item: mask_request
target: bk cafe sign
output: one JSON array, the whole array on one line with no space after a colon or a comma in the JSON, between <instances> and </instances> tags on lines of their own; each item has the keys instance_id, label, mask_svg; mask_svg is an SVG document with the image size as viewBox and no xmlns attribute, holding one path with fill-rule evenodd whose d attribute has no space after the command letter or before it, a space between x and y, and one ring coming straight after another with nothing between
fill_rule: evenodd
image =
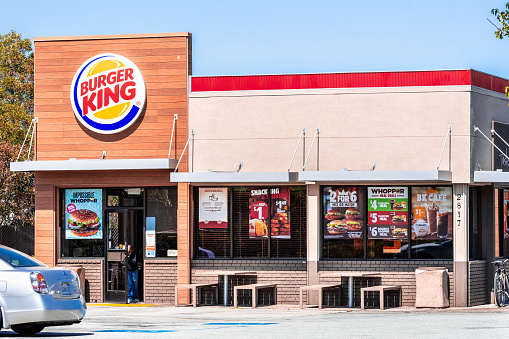
<instances>
[{"instance_id":1,"label":"bk cafe sign","mask_svg":"<svg viewBox=\"0 0 509 339\"><path fill-rule=\"evenodd\" d=\"M144 108L146 101L146 89L143 77L137 66L125 56L109 53L94 56L83 63L75 74L71 87L70 96L75 116L85 127L97 133L104 134L112 134L120 132L126 129L136 121Z\"/></svg>"}]
</instances>

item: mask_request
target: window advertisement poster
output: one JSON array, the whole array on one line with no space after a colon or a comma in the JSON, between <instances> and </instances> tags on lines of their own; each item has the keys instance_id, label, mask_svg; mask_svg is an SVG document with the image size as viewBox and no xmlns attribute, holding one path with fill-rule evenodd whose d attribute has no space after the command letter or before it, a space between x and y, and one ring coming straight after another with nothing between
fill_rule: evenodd
<instances>
[{"instance_id":1,"label":"window advertisement poster","mask_svg":"<svg viewBox=\"0 0 509 339\"><path fill-rule=\"evenodd\" d=\"M290 187L283 187L279 188L271 188L271 225L270 232L272 238L287 239L291 239L290 212Z\"/></svg>"},{"instance_id":2,"label":"window advertisement poster","mask_svg":"<svg viewBox=\"0 0 509 339\"><path fill-rule=\"evenodd\" d=\"M361 187L352 186L332 186L330 187L324 187L323 195L324 197L324 239L363 239L364 221L363 200Z\"/></svg>"},{"instance_id":3,"label":"window advertisement poster","mask_svg":"<svg viewBox=\"0 0 509 339\"><path fill-rule=\"evenodd\" d=\"M508 239L509 237L509 226L508 222L509 204L509 190L504 190L503 193L503 199L504 203L503 205L504 221L504 239Z\"/></svg>"},{"instance_id":4,"label":"window advertisement poster","mask_svg":"<svg viewBox=\"0 0 509 339\"><path fill-rule=\"evenodd\" d=\"M268 229L267 224L269 216L269 196L271 193L269 188L257 188L253 187L250 188L249 205L249 238L252 239L259 238L268 237Z\"/></svg>"},{"instance_id":5,"label":"window advertisement poster","mask_svg":"<svg viewBox=\"0 0 509 339\"><path fill-rule=\"evenodd\" d=\"M156 222L156 218L154 217L146 217L146 257L155 257L156 247L155 228Z\"/></svg>"},{"instance_id":6,"label":"window advertisement poster","mask_svg":"<svg viewBox=\"0 0 509 339\"><path fill-rule=\"evenodd\" d=\"M222 188L213 188L199 188L199 229L212 228L228 228L228 212L227 207L228 191L226 187Z\"/></svg>"},{"instance_id":7,"label":"window advertisement poster","mask_svg":"<svg viewBox=\"0 0 509 339\"><path fill-rule=\"evenodd\" d=\"M368 187L368 239L386 239L399 240L408 239L408 226L409 222L408 213L408 187Z\"/></svg>"},{"instance_id":8,"label":"window advertisement poster","mask_svg":"<svg viewBox=\"0 0 509 339\"><path fill-rule=\"evenodd\" d=\"M102 189L65 189L65 219L67 223L65 231L65 239L103 239L102 220L103 216Z\"/></svg>"},{"instance_id":9,"label":"window advertisement poster","mask_svg":"<svg viewBox=\"0 0 509 339\"><path fill-rule=\"evenodd\" d=\"M452 187L412 187L412 239L432 240L443 239L452 239L453 225L452 202Z\"/></svg>"}]
</instances>

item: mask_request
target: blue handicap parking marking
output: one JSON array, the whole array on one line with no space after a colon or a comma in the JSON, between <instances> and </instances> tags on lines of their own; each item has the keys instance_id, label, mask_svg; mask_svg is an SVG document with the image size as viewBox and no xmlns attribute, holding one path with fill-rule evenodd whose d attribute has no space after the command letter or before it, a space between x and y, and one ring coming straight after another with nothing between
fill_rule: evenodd
<instances>
[{"instance_id":1,"label":"blue handicap parking marking","mask_svg":"<svg viewBox=\"0 0 509 339\"><path fill-rule=\"evenodd\" d=\"M103 330L93 331L96 332L103 332L122 333L160 333L177 332L174 330L131 330L127 329L129 330Z\"/></svg>"},{"instance_id":2,"label":"blue handicap parking marking","mask_svg":"<svg viewBox=\"0 0 509 339\"><path fill-rule=\"evenodd\" d=\"M261 325L274 325L279 323L206 323L203 325L226 326L224 325L235 326L244 326Z\"/></svg>"}]
</instances>

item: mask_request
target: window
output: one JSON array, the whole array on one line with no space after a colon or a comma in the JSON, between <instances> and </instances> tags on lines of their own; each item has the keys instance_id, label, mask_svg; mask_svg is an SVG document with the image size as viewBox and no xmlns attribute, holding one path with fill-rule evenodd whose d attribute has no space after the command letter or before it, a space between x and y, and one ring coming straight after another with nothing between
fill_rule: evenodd
<instances>
[{"instance_id":1,"label":"window","mask_svg":"<svg viewBox=\"0 0 509 339\"><path fill-rule=\"evenodd\" d=\"M119 189L107 189L106 194L106 207L143 207L143 188L121 188Z\"/></svg>"},{"instance_id":2,"label":"window","mask_svg":"<svg viewBox=\"0 0 509 339\"><path fill-rule=\"evenodd\" d=\"M146 190L147 198L146 214L147 218L154 218L155 226L156 245L155 256L159 257L176 256L177 244L177 188L150 188Z\"/></svg>"},{"instance_id":3,"label":"window","mask_svg":"<svg viewBox=\"0 0 509 339\"><path fill-rule=\"evenodd\" d=\"M0 247L0 259L1 259L13 267L39 267L37 266L43 267L44 265L34 259L30 258L28 255L15 251L10 250L6 248Z\"/></svg>"},{"instance_id":4,"label":"window","mask_svg":"<svg viewBox=\"0 0 509 339\"><path fill-rule=\"evenodd\" d=\"M62 257L104 257L104 236L106 223L103 217L102 189L66 189L61 191L61 209L62 213L60 238L61 252Z\"/></svg>"},{"instance_id":5,"label":"window","mask_svg":"<svg viewBox=\"0 0 509 339\"><path fill-rule=\"evenodd\" d=\"M452 187L412 187L412 216L411 259L453 259L453 202Z\"/></svg>"},{"instance_id":6,"label":"window","mask_svg":"<svg viewBox=\"0 0 509 339\"><path fill-rule=\"evenodd\" d=\"M453 251L452 230L452 187L408 187L400 186L380 187L342 186L324 186L322 190L322 209L323 259L332 259L452 259Z\"/></svg>"},{"instance_id":7,"label":"window","mask_svg":"<svg viewBox=\"0 0 509 339\"><path fill-rule=\"evenodd\" d=\"M204 202L200 198L199 187L194 190L195 211L195 258L199 259L206 258L306 258L306 187L287 187L234 187L228 189L227 199L228 221L225 226L212 227L201 224L200 209L196 202Z\"/></svg>"},{"instance_id":8,"label":"window","mask_svg":"<svg viewBox=\"0 0 509 339\"><path fill-rule=\"evenodd\" d=\"M323 219L323 258L364 258L364 242L365 206L364 189L357 186L327 186L322 189L323 195L323 209L322 213Z\"/></svg>"}]
</instances>

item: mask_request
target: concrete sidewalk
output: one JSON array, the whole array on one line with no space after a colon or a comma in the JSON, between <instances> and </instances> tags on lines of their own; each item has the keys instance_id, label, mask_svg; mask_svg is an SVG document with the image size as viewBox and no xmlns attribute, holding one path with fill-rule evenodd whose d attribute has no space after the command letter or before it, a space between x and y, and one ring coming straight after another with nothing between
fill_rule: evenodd
<instances>
[{"instance_id":1,"label":"concrete sidewalk","mask_svg":"<svg viewBox=\"0 0 509 339\"><path fill-rule=\"evenodd\" d=\"M367 308L361 311L360 307L349 308L345 307L326 307L320 310L316 305L304 306L304 310L312 310L318 312L381 312L379 313L388 312L464 312L474 313L481 312L509 312L509 304L505 307L498 307L492 304L479 305L481 306L465 307L431 308L420 308L404 306L403 307L387 308L384 311L376 308ZM157 307L183 309L187 308L194 309L189 305L179 306L177 307L173 304L146 304L142 303L132 304L92 303L88 303L87 306L92 307ZM282 311L287 310L300 310L299 305L271 305L269 306L260 306L255 309L263 309L278 310ZM231 306L226 307L222 305L210 305L205 306L199 306L195 309L235 309L235 308ZM236 309L243 309L248 310L253 308L250 307L237 307Z\"/></svg>"}]
</instances>

